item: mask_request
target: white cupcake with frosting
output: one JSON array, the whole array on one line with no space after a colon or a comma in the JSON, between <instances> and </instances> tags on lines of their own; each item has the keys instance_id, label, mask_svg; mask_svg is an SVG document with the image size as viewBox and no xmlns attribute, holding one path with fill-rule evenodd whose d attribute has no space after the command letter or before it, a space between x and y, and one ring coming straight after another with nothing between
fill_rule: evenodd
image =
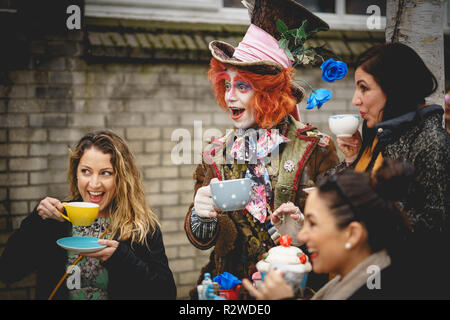
<instances>
[{"instance_id":1,"label":"white cupcake with frosting","mask_svg":"<svg viewBox=\"0 0 450 320\"><path fill-rule=\"evenodd\" d=\"M260 261L256 265L256 267L263 276L272 269L276 269L283 272L285 280L293 286L298 285L302 282L303 276L306 273L311 272L312 268L311 264L307 255L298 247L290 246L292 238L284 234L280 239L280 245L270 249L268 253L265 253Z\"/></svg>"}]
</instances>

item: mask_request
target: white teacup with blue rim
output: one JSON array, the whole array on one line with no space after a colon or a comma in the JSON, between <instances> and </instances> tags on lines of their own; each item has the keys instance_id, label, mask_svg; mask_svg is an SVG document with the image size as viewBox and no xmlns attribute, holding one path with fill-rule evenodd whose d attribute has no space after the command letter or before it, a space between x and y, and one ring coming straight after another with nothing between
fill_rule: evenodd
<instances>
[{"instance_id":1,"label":"white teacup with blue rim","mask_svg":"<svg viewBox=\"0 0 450 320\"><path fill-rule=\"evenodd\" d=\"M252 186L250 178L243 178L241 179L237 179L227 180L215 182L210 183L211 192L214 203L216 207L222 211L231 211L240 210L244 209L250 200L252 190L251 187Z\"/></svg>"},{"instance_id":2,"label":"white teacup with blue rim","mask_svg":"<svg viewBox=\"0 0 450 320\"><path fill-rule=\"evenodd\" d=\"M360 119L359 114L342 114L340 115L335 115L329 116L328 122L330 130L338 137L352 137L354 133L358 130Z\"/></svg>"}]
</instances>

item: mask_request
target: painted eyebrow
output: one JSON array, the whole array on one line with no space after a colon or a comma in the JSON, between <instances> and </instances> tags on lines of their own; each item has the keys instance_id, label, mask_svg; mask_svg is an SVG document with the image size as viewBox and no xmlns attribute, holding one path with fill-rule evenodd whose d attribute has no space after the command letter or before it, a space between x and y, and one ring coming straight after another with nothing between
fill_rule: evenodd
<instances>
[{"instance_id":1,"label":"painted eyebrow","mask_svg":"<svg viewBox=\"0 0 450 320\"><path fill-rule=\"evenodd\" d=\"M232 80L231 79L228 73L224 72L220 72L214 79L214 82L217 83L220 81L224 80L228 81Z\"/></svg>"},{"instance_id":2,"label":"painted eyebrow","mask_svg":"<svg viewBox=\"0 0 450 320\"><path fill-rule=\"evenodd\" d=\"M240 80L239 80L235 82L235 85L242 85L248 88L252 88L252 86L247 82Z\"/></svg>"},{"instance_id":3,"label":"painted eyebrow","mask_svg":"<svg viewBox=\"0 0 450 320\"><path fill-rule=\"evenodd\" d=\"M238 73L234 78L234 82L238 82L238 81L247 83L249 85L253 87L251 81L247 79L245 79L247 78Z\"/></svg>"}]
</instances>

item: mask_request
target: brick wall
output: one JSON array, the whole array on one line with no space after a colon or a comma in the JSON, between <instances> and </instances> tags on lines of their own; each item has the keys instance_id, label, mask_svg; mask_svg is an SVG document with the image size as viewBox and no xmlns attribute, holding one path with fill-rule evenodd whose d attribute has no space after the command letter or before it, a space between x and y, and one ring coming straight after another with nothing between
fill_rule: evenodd
<instances>
[{"instance_id":1,"label":"brick wall","mask_svg":"<svg viewBox=\"0 0 450 320\"><path fill-rule=\"evenodd\" d=\"M115 63L89 64L82 58L84 32L73 32L63 36L51 35L28 39L29 56L24 65L7 70L3 68L0 74L0 254L11 233L44 196L50 196L63 199L67 193L65 170L67 166L67 151L88 130L104 128L112 129L126 139L135 155L143 175L148 201L161 219L165 245L171 269L174 273L180 299L186 298L209 254L196 249L188 242L183 229L184 216L193 196L193 164L176 165L171 160L171 151L177 142L170 141L173 131L180 128L188 129L194 146L194 121L201 120L203 132L209 128L216 128L224 132L232 123L217 107L206 75L207 64L163 63ZM301 69L297 75L316 87L331 88L335 97L318 111L301 111L302 118L328 132L327 117L332 114L357 111L350 103L353 92L353 75L331 85L320 81L320 69ZM35 276L31 275L10 287L0 283L0 299L28 299L34 297ZM307 99L300 106L304 110Z\"/></svg>"}]
</instances>

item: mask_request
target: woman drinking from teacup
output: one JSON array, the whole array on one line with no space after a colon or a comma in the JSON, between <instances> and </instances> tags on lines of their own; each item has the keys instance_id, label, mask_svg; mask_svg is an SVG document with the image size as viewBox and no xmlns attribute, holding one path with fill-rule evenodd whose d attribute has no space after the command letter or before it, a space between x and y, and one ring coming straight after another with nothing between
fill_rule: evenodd
<instances>
[{"instance_id":1,"label":"woman drinking from teacup","mask_svg":"<svg viewBox=\"0 0 450 320\"><path fill-rule=\"evenodd\" d=\"M307 199L304 212L305 218L304 226L298 235L299 240L306 243L310 255L313 271L319 273L332 273L337 275L316 293L312 298L322 300L411 298L427 293L416 291L417 274L424 271L415 269L416 264L406 264L404 258L399 258L404 246L404 237L408 232L406 220L393 201L406 192L405 188L412 176L413 168L409 165L396 160L386 159L375 177L371 178L368 174L347 170L319 182L317 189L311 192ZM248 280L243 280L243 285L256 299L281 299L294 297L293 289L283 280L283 275L271 270L257 290ZM408 278L406 270L415 270L416 277ZM416 255L413 262L422 259Z\"/></svg>"},{"instance_id":2,"label":"woman drinking from teacup","mask_svg":"<svg viewBox=\"0 0 450 320\"><path fill-rule=\"evenodd\" d=\"M450 213L449 197L450 191L450 137L442 125L443 107L436 105L426 105L425 98L437 90L437 81L416 52L407 46L399 43L377 45L369 49L360 56L356 63L355 80L356 89L351 103L358 107L363 120L362 138L358 131L350 138L338 138L337 142L345 156L345 162L336 168L338 171L346 167L351 167L360 172L375 172L384 158L400 159L409 161L414 165L416 172L415 179L409 188L409 192L401 201L415 232L442 233L449 231Z\"/></svg>"},{"instance_id":3,"label":"woman drinking from teacup","mask_svg":"<svg viewBox=\"0 0 450 320\"><path fill-rule=\"evenodd\" d=\"M43 199L34 210L22 223L20 228L10 237L0 261L0 276L2 281L9 283L19 280L30 272L37 271L37 287L36 298L41 299L53 298L64 299L173 299L177 296L172 273L169 268L158 219L146 203L145 196L138 169L133 156L123 139L111 131L103 130L86 134L78 143L74 151L70 155L68 177L70 189L69 204L75 205L74 201L98 205L98 216L92 224L87 226L78 226L75 214L58 200L50 197ZM79 253L83 257L78 262L79 256L63 249L57 245L58 239L71 236L104 238L97 241L103 248L92 253ZM67 278L65 283L58 282L69 267L76 268ZM65 207L73 225L63 218L62 213Z\"/></svg>"},{"instance_id":4,"label":"woman drinking from teacup","mask_svg":"<svg viewBox=\"0 0 450 320\"><path fill-rule=\"evenodd\" d=\"M339 166L327 173L333 173L349 166L360 172L375 172L385 158L406 160L414 164L415 174L412 183L406 187L408 191L399 201L410 221L413 230L410 247L427 253L433 257L435 267L432 275L437 277L429 283L440 283L443 275L447 274L445 259L442 253L448 251L450 224L450 136L443 127L443 107L438 105L427 105L424 99L437 90L437 80L416 52L407 46L399 43L389 43L370 48L359 57L356 64L355 79L356 89L351 103L358 107L363 120L362 138L358 131L350 138L338 138L337 142L345 156L345 161Z\"/></svg>"}]
</instances>

